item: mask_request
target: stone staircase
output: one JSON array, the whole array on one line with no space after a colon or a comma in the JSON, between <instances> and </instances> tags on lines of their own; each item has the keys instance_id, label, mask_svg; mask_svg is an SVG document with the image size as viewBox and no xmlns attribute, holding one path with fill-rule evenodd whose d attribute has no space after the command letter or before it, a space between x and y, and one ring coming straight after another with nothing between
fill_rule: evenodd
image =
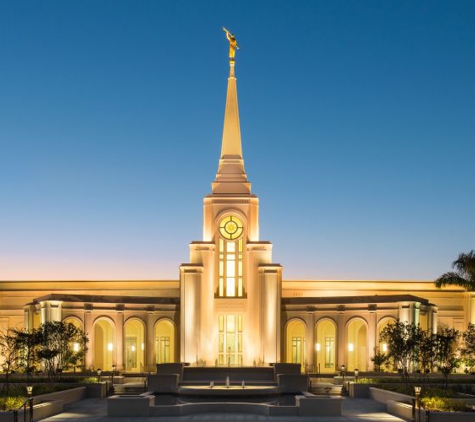
<instances>
[{"instance_id":1,"label":"stone staircase","mask_svg":"<svg viewBox=\"0 0 475 422\"><path fill-rule=\"evenodd\" d=\"M347 395L346 391L342 385L337 385L329 383L323 383L319 382L319 383L312 382L311 390L310 392L316 395L334 396L338 396Z\"/></svg>"},{"instance_id":2,"label":"stone staircase","mask_svg":"<svg viewBox=\"0 0 475 422\"><path fill-rule=\"evenodd\" d=\"M146 391L146 390L144 382L135 382L131 383L119 384L114 384L113 389L114 394L117 395L138 395Z\"/></svg>"}]
</instances>

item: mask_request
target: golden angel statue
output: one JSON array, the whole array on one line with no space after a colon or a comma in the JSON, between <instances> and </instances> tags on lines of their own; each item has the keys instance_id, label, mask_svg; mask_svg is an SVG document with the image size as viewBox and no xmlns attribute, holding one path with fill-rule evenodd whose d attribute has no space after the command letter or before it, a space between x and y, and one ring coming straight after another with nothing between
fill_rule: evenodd
<instances>
[{"instance_id":1,"label":"golden angel statue","mask_svg":"<svg viewBox=\"0 0 475 422\"><path fill-rule=\"evenodd\" d=\"M234 61L235 54L235 50L239 48L237 44L237 42L233 34L224 27L222 28L226 35L226 36L230 44L229 57L232 60L230 61Z\"/></svg>"}]
</instances>

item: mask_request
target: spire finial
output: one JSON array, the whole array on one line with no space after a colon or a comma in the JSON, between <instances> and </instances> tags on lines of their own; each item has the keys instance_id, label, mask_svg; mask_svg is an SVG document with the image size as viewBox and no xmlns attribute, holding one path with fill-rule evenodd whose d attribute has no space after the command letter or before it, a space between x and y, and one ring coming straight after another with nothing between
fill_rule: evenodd
<instances>
[{"instance_id":1,"label":"spire finial","mask_svg":"<svg viewBox=\"0 0 475 422\"><path fill-rule=\"evenodd\" d=\"M223 27L230 45L229 55L230 59L230 74L228 80L228 85L226 101L223 132L221 154L219 162L218 172L215 180L212 184L213 194L250 194L250 182L248 182L244 167L244 163L242 153L237 93L237 86L234 72L235 60L234 62L235 51L238 47L235 37L227 29Z\"/></svg>"},{"instance_id":2,"label":"spire finial","mask_svg":"<svg viewBox=\"0 0 475 422\"><path fill-rule=\"evenodd\" d=\"M222 28L225 33L230 45L229 53L230 63L231 66L234 66L235 58L235 50L239 49L235 36L228 30L224 27L222 27Z\"/></svg>"}]
</instances>

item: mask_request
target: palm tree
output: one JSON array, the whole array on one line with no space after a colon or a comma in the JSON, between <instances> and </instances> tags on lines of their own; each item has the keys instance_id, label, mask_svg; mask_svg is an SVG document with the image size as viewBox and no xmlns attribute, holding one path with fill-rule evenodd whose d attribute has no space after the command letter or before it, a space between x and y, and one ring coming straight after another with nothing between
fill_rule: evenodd
<instances>
[{"instance_id":1,"label":"palm tree","mask_svg":"<svg viewBox=\"0 0 475 422\"><path fill-rule=\"evenodd\" d=\"M451 264L455 271L445 273L438 278L434 283L436 287L442 287L446 285L454 285L464 287L468 290L475 291L475 249L466 254L461 253L456 260Z\"/></svg>"}]
</instances>

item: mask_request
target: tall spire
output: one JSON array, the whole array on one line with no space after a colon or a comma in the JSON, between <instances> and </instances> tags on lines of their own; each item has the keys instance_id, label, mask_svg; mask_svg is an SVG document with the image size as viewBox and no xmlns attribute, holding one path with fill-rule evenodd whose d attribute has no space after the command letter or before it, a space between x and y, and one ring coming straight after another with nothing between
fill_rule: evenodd
<instances>
[{"instance_id":1,"label":"tall spire","mask_svg":"<svg viewBox=\"0 0 475 422\"><path fill-rule=\"evenodd\" d=\"M237 87L235 73L235 51L238 47L235 37L223 27L230 44L229 58L230 56L230 71L228 83L224 122L221 153L218 170L215 181L211 184L213 193L235 194L236 193L249 194L251 186L250 182L248 182L244 167L242 152L237 91Z\"/></svg>"}]
</instances>

